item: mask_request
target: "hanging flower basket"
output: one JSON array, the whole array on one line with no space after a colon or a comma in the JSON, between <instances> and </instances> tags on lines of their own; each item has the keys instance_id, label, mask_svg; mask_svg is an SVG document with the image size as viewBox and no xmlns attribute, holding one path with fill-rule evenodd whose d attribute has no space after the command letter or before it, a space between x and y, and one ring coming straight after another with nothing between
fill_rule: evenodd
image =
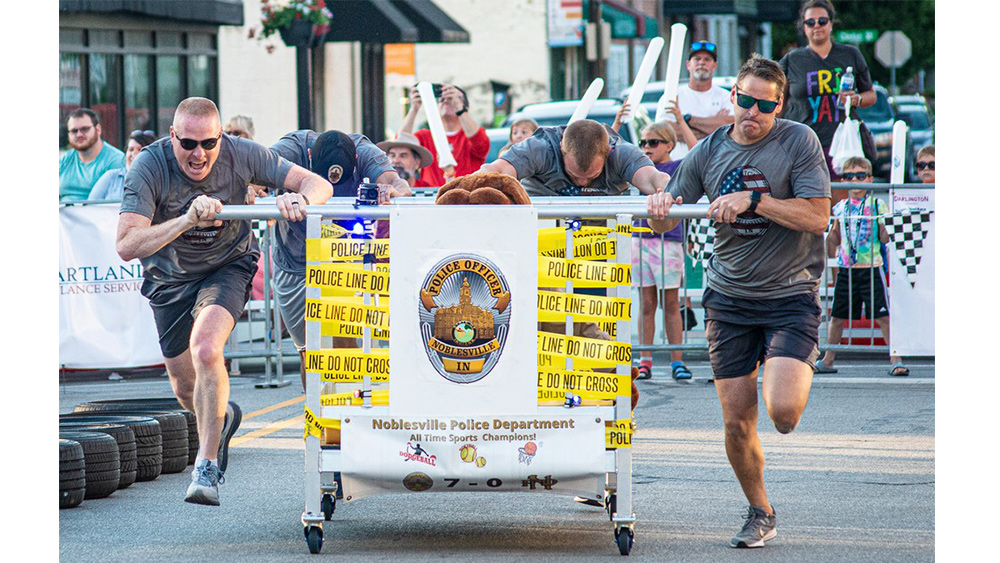
<instances>
[{"instance_id":1,"label":"hanging flower basket","mask_svg":"<svg viewBox=\"0 0 1000 563\"><path fill-rule=\"evenodd\" d=\"M327 8L324 0L262 0L261 31L257 38L262 40L278 33L286 45L296 47L315 47L322 45L329 30L333 13Z\"/></svg>"}]
</instances>

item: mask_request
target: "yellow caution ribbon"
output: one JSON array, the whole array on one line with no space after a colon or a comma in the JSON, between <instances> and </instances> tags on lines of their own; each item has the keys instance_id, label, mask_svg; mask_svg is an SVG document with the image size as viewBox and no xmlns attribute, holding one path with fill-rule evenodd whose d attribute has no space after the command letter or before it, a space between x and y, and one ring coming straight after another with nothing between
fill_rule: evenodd
<instances>
[{"instance_id":1,"label":"yellow caution ribbon","mask_svg":"<svg viewBox=\"0 0 1000 563\"><path fill-rule=\"evenodd\" d=\"M321 336L353 338L363 338L363 326L332 322L325 322L321 324ZM381 329L372 329L371 334L372 340L389 341L389 331Z\"/></svg>"},{"instance_id":2,"label":"yellow caution ribbon","mask_svg":"<svg viewBox=\"0 0 1000 563\"><path fill-rule=\"evenodd\" d=\"M377 258L389 258L389 239L345 239L341 238L335 239L320 238L320 239L306 239L306 261L336 261L361 259L368 254L372 254Z\"/></svg>"},{"instance_id":3,"label":"yellow caution ribbon","mask_svg":"<svg viewBox=\"0 0 1000 563\"><path fill-rule=\"evenodd\" d=\"M547 368L558 369L565 369L566 361L567 356L539 352L537 355L539 369ZM579 371L589 371L595 369L601 369L614 368L618 363L610 361L589 360L576 358L574 360L574 370Z\"/></svg>"},{"instance_id":4,"label":"yellow caution ribbon","mask_svg":"<svg viewBox=\"0 0 1000 563\"><path fill-rule=\"evenodd\" d=\"M323 428L333 429L340 429L341 423L340 419L326 418L322 418L315 415L307 405L304 412L305 422L303 440L312 435L322 440Z\"/></svg>"},{"instance_id":5,"label":"yellow caution ribbon","mask_svg":"<svg viewBox=\"0 0 1000 563\"><path fill-rule=\"evenodd\" d=\"M362 270L363 264L347 263L325 263L317 265L307 265L306 280L306 286L342 290L348 293L362 292L375 293L383 295L389 295L389 271L374 271Z\"/></svg>"},{"instance_id":6,"label":"yellow caution ribbon","mask_svg":"<svg viewBox=\"0 0 1000 563\"><path fill-rule=\"evenodd\" d=\"M565 321L566 315L572 315L574 321L584 321L631 320L631 299L556 292L552 291L538 290L537 295L538 322L554 322Z\"/></svg>"},{"instance_id":7,"label":"yellow caution ribbon","mask_svg":"<svg viewBox=\"0 0 1000 563\"><path fill-rule=\"evenodd\" d=\"M358 304L353 297L325 297L318 299L307 299L305 317L307 321L322 321L326 323L348 324L386 330L389 328L389 307Z\"/></svg>"},{"instance_id":8,"label":"yellow caution ribbon","mask_svg":"<svg viewBox=\"0 0 1000 563\"><path fill-rule=\"evenodd\" d=\"M632 358L632 348L631 343L627 343L572 336L542 331L537 331L538 352L592 361L609 362L613 365L622 364L631 364Z\"/></svg>"},{"instance_id":9,"label":"yellow caution ribbon","mask_svg":"<svg viewBox=\"0 0 1000 563\"><path fill-rule=\"evenodd\" d=\"M374 349L368 354L358 349L345 348L347 349L329 349L306 352L306 373L320 373L320 380L325 383L353 383L362 382L365 376L369 376L372 382L389 382L389 348Z\"/></svg>"},{"instance_id":10,"label":"yellow caution ribbon","mask_svg":"<svg viewBox=\"0 0 1000 563\"><path fill-rule=\"evenodd\" d=\"M580 396L583 400L613 400L621 396L631 397L631 375L583 371L568 371L561 369L538 369L538 400L564 399L567 392Z\"/></svg>"},{"instance_id":11,"label":"yellow caution ribbon","mask_svg":"<svg viewBox=\"0 0 1000 563\"><path fill-rule=\"evenodd\" d=\"M630 264L624 264L601 262L579 259L569 259L540 256L538 260L538 282L540 287L563 287L566 281L574 282L574 287L606 287L631 286L632 269Z\"/></svg>"},{"instance_id":12,"label":"yellow caution ribbon","mask_svg":"<svg viewBox=\"0 0 1000 563\"><path fill-rule=\"evenodd\" d=\"M574 258L581 258L593 260L612 259L617 258L617 242L614 238L594 237L587 237L580 239L574 239ZM564 245L560 247L549 249L539 249L539 253L543 256L561 258L566 256Z\"/></svg>"},{"instance_id":13,"label":"yellow caution ribbon","mask_svg":"<svg viewBox=\"0 0 1000 563\"><path fill-rule=\"evenodd\" d=\"M320 395L321 406L360 406L364 404L364 399L353 392L347 392L345 393L337 393ZM383 406L389 404L389 389L371 390L371 404L375 406Z\"/></svg>"},{"instance_id":14,"label":"yellow caution ribbon","mask_svg":"<svg viewBox=\"0 0 1000 563\"><path fill-rule=\"evenodd\" d=\"M337 224L321 224L320 228L321 238L339 238L351 232Z\"/></svg>"},{"instance_id":15,"label":"yellow caution ribbon","mask_svg":"<svg viewBox=\"0 0 1000 563\"><path fill-rule=\"evenodd\" d=\"M634 432L634 423L632 419L622 419L614 421L613 425L605 428L606 449L630 448L632 435Z\"/></svg>"}]
</instances>

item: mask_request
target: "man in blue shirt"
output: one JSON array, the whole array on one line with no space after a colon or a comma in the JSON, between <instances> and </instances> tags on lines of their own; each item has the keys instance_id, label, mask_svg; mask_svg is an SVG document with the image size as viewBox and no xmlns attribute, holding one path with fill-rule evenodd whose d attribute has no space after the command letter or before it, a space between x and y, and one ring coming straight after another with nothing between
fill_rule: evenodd
<instances>
[{"instance_id":1,"label":"man in blue shirt","mask_svg":"<svg viewBox=\"0 0 1000 563\"><path fill-rule=\"evenodd\" d=\"M101 128L99 118L95 112L87 108L79 108L69 114L67 122L68 136L71 147L60 159L59 184L59 201L76 200L86 200L98 179L107 171L125 166L125 157L122 151L101 140Z\"/></svg>"}]
</instances>

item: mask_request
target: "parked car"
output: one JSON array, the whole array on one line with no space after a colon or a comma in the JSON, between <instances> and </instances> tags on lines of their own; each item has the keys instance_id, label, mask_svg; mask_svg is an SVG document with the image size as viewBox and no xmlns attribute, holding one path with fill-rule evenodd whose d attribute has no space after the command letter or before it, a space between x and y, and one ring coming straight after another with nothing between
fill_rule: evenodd
<instances>
[{"instance_id":1,"label":"parked car","mask_svg":"<svg viewBox=\"0 0 1000 563\"><path fill-rule=\"evenodd\" d=\"M578 105L578 99L569 101L558 101L530 104L524 106L505 120L504 124L507 128L515 121L522 118L532 118L541 126L551 126L566 125ZM613 99L597 99L592 107L587 117L610 126L621 106L621 102ZM645 110L640 109L629 122L621 127L619 134L625 141L634 144L638 144L640 130L651 121Z\"/></svg>"},{"instance_id":2,"label":"parked car","mask_svg":"<svg viewBox=\"0 0 1000 563\"><path fill-rule=\"evenodd\" d=\"M910 134L914 149L914 153L924 146L934 144L934 129L933 118L923 96L898 96L890 99L891 104L898 119L904 121L909 128Z\"/></svg>"},{"instance_id":3,"label":"parked car","mask_svg":"<svg viewBox=\"0 0 1000 563\"><path fill-rule=\"evenodd\" d=\"M493 162L498 156L500 150L505 146L509 139L510 128L509 127L491 128L485 129L490 141L490 149L485 161L487 163Z\"/></svg>"},{"instance_id":4,"label":"parked car","mask_svg":"<svg viewBox=\"0 0 1000 563\"><path fill-rule=\"evenodd\" d=\"M892 106L889 101L887 90L876 83L873 87L877 95L876 103L871 106L863 108L858 108L858 115L873 134L878 155L873 163L873 173L879 181L888 181L891 167L892 133L893 125L896 119Z\"/></svg>"},{"instance_id":5,"label":"parked car","mask_svg":"<svg viewBox=\"0 0 1000 563\"><path fill-rule=\"evenodd\" d=\"M640 104L646 111L652 120L655 116L658 102L665 90L665 81L656 81L648 83L642 98ZM713 77L713 86L725 89L728 92L735 83L736 78L732 76ZM631 85L619 93L619 101L624 102L628 97L631 90ZM681 80L680 84L687 84L687 80Z\"/></svg>"}]
</instances>

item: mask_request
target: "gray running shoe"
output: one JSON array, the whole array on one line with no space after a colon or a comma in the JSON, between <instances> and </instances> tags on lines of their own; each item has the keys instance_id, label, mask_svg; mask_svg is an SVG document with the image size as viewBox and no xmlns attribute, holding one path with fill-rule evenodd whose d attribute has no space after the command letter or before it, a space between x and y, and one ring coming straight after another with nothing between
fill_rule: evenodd
<instances>
[{"instance_id":1,"label":"gray running shoe","mask_svg":"<svg viewBox=\"0 0 1000 563\"><path fill-rule=\"evenodd\" d=\"M219 450L217 455L219 472L226 472L228 465L228 449L230 440L235 434L240 424L242 415L240 407L235 402L228 402L221 434Z\"/></svg>"},{"instance_id":2,"label":"gray running shoe","mask_svg":"<svg viewBox=\"0 0 1000 563\"><path fill-rule=\"evenodd\" d=\"M187 493L185 498L185 502L197 504L216 506L220 506L218 488L218 484L224 483L223 473L218 466L207 460L202 460L192 472L192 481L188 488Z\"/></svg>"},{"instance_id":3,"label":"gray running shoe","mask_svg":"<svg viewBox=\"0 0 1000 563\"><path fill-rule=\"evenodd\" d=\"M731 546L735 548L749 548L764 547L764 542L772 539L777 536L776 527L776 513L768 515L763 508L751 505L744 517L745 522L740 532L731 539Z\"/></svg>"}]
</instances>

